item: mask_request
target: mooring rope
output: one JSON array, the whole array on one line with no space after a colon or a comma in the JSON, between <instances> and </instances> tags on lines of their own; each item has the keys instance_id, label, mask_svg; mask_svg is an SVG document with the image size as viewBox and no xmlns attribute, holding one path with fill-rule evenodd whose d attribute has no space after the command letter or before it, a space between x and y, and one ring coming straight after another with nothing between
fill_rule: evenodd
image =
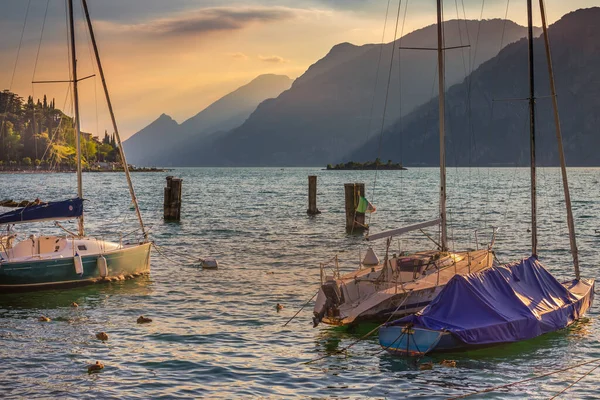
<instances>
[{"instance_id":1,"label":"mooring rope","mask_svg":"<svg viewBox=\"0 0 600 400\"><path fill-rule=\"evenodd\" d=\"M453 397L449 398L449 400L460 399L480 394L492 392L496 391L500 389L507 388L518 385L519 384L538 379L576 368L585 365L600 361L600 357L595 359L591 360L558 370L535 376L514 382L502 385L497 386L482 390ZM588 374L592 372L595 368L588 372ZM572 385L565 389L565 390L572 386ZM574 384L578 382L577 380Z\"/></svg>"},{"instance_id":2,"label":"mooring rope","mask_svg":"<svg viewBox=\"0 0 600 400\"><path fill-rule=\"evenodd\" d=\"M332 353L303 363L307 365L312 363L329 357L333 355L342 354L350 348L372 335L375 332L382 326L388 323L393 316L405 303L409 296L407 294L403 300L398 306L393 313L391 313L387 320L383 323L379 325L365 335L364 335L354 342L344 348Z\"/></svg>"},{"instance_id":3,"label":"mooring rope","mask_svg":"<svg viewBox=\"0 0 600 400\"><path fill-rule=\"evenodd\" d=\"M306 302L305 302L303 306L283 325L283 327L287 326L304 308L312 301L315 296L319 293L320 289Z\"/></svg>"},{"instance_id":4,"label":"mooring rope","mask_svg":"<svg viewBox=\"0 0 600 400\"><path fill-rule=\"evenodd\" d=\"M562 394L572 387L599 367L600 367L600 363L593 368L587 372L579 378L574 382L562 390L552 397L549 399L551 400L555 399L558 396Z\"/></svg>"}]
</instances>

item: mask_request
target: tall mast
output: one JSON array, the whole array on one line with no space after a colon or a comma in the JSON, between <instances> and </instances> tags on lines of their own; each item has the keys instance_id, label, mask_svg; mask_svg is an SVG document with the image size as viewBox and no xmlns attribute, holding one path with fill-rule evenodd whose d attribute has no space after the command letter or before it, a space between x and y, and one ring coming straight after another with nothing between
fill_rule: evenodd
<instances>
[{"instance_id":1,"label":"tall mast","mask_svg":"<svg viewBox=\"0 0 600 400\"><path fill-rule=\"evenodd\" d=\"M543 32L547 61L554 114L556 133L561 170L566 209L570 243L570 247L572 255L576 279L580 280L580 275L577 246L576 242L574 222L567 176L566 166L558 108L557 97L552 62L548 36L544 2L539 0Z\"/></svg>"},{"instance_id":2,"label":"tall mast","mask_svg":"<svg viewBox=\"0 0 600 400\"><path fill-rule=\"evenodd\" d=\"M71 53L71 60L73 79L73 94L75 118L76 138L76 152L77 174L77 196L83 199L82 182L81 150L80 138L81 134L80 127L79 102L78 93L78 88L77 67L74 24L73 0L69 0L68 3L69 25L70 31ZM84 226L83 213L78 220L78 235L83 238L84 235Z\"/></svg>"},{"instance_id":3,"label":"tall mast","mask_svg":"<svg viewBox=\"0 0 600 400\"><path fill-rule=\"evenodd\" d=\"M437 32L438 36L437 45L438 59L439 107L439 124L440 146L440 206L441 228L441 251L448 251L447 238L446 198L446 172L445 139L445 94L444 71L444 43L442 21L442 4L441 0L437 0Z\"/></svg>"},{"instance_id":4,"label":"tall mast","mask_svg":"<svg viewBox=\"0 0 600 400\"><path fill-rule=\"evenodd\" d=\"M90 36L92 42L96 60L104 91L113 126L115 137L119 150L121 160L128 184L130 194L144 238L147 239L148 235L144 225L136 196L126 160L116 121L105 78L95 38L86 0L82 0L82 2Z\"/></svg>"},{"instance_id":5,"label":"tall mast","mask_svg":"<svg viewBox=\"0 0 600 400\"><path fill-rule=\"evenodd\" d=\"M534 65L533 42L532 4L532 0L527 0L528 28L528 42L529 64L529 100L530 122L530 145L531 177L531 222L532 244L532 255L537 257L537 216L536 193L536 172L535 149L535 108L534 85Z\"/></svg>"}]
</instances>

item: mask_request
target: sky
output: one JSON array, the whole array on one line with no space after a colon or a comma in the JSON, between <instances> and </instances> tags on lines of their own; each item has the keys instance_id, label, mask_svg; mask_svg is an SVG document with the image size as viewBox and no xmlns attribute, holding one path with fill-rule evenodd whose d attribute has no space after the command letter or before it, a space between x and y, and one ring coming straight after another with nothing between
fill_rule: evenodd
<instances>
[{"instance_id":1,"label":"sky","mask_svg":"<svg viewBox=\"0 0 600 400\"><path fill-rule=\"evenodd\" d=\"M165 112L181 123L218 99L261 74L274 73L296 78L338 43L348 42L359 45L382 42L383 26L387 26L384 41L392 41L399 0L389 0L390 8L386 25L387 0L245 0L229 2L218 0L87 0L112 101L122 137L126 139ZM56 106L71 114L69 87L66 83L32 84L32 81L69 79L65 0L2 0L0 7L0 89L9 89L24 98L28 96L55 98ZM491 0L445 0L445 19L463 18L474 19L508 18L522 25L526 24L525 1ZM99 77L93 77L79 83L82 118L82 130L103 136L104 130L112 131ZM402 14L407 5L405 24L398 30L404 34L435 22L435 0L414 0L409 2L402 1ZM85 29L80 1L75 1L78 71L79 78L95 74L90 41ZM546 0L547 15L550 24L572 10L600 5L600 0ZM534 24L541 25L536 12Z\"/></svg>"}]
</instances>

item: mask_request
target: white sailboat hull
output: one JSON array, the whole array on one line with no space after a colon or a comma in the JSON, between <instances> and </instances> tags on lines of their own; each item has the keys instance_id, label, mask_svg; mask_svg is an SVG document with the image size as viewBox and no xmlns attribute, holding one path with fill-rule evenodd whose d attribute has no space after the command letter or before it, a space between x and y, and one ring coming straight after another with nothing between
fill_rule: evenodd
<instances>
[{"instance_id":1,"label":"white sailboat hull","mask_svg":"<svg viewBox=\"0 0 600 400\"><path fill-rule=\"evenodd\" d=\"M386 266L380 265L370 268L364 268L334 280L329 280L323 284L317 296L314 309L315 325L321 322L329 325L342 326L356 324L365 321L380 321L418 312L432 301L455 274L466 274L488 268L495 264L493 253L487 249L468 252L450 253L441 255L437 252L423 252L404 257L393 257ZM406 271L406 263L414 261L416 265L413 271Z\"/></svg>"}]
</instances>

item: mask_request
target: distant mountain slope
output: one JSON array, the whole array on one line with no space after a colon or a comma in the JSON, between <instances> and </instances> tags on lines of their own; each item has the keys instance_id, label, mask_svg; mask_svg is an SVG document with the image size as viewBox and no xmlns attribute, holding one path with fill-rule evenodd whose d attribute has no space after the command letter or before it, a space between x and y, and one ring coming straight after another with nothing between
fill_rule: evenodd
<instances>
[{"instance_id":1,"label":"distant mountain slope","mask_svg":"<svg viewBox=\"0 0 600 400\"><path fill-rule=\"evenodd\" d=\"M228 131L242 124L263 100L277 96L291 86L293 80L283 75L266 74L257 77L249 83L224 96L194 116L179 125L169 116L162 114L159 118L124 142L124 147L128 162L138 165L159 165L166 166L176 164L180 147L186 148L189 141L197 141L219 131Z\"/></svg>"},{"instance_id":2,"label":"distant mountain slope","mask_svg":"<svg viewBox=\"0 0 600 400\"><path fill-rule=\"evenodd\" d=\"M503 48L498 56L481 65L467 81L448 89L446 99L448 165L529 165L529 144L528 101L505 101L505 99L523 99L528 97L528 68L526 39ZM600 165L600 113L600 7L570 12L550 27L549 32L556 82L561 122L568 165L579 166ZM378 140L374 140L346 157L357 161L373 159L378 156L382 159L402 160L405 165L437 165L439 144L438 135L438 111L437 98L418 108L384 133L380 154ZM534 40L536 103L538 132L536 140L537 160L540 165L557 165L558 161L552 108L543 38ZM469 111L467 99L469 81L472 86Z\"/></svg>"},{"instance_id":3,"label":"distant mountain slope","mask_svg":"<svg viewBox=\"0 0 600 400\"><path fill-rule=\"evenodd\" d=\"M202 165L323 165L341 160L343 156L364 143L369 136L380 130L386 94L391 52L394 47L436 47L437 29L432 25L406 35L401 40L384 45L354 46L346 43L335 46L328 55L309 68L305 74L297 79L290 89L274 99L263 102L241 126L213 140L209 154L196 162ZM396 53L392 68L384 126L392 123L400 116L429 100L435 93L436 51L400 50L400 64ZM510 21L496 20L474 21L452 21L444 23L447 47L471 43L476 66L496 55L501 47L501 38L504 30L504 44L513 42L526 35L526 29ZM469 70L469 49L446 51L447 83L452 84L464 79ZM190 162L185 156L179 160L186 165ZM381 65L377 68L380 51L382 55ZM378 83L375 89L376 76Z\"/></svg>"}]
</instances>

